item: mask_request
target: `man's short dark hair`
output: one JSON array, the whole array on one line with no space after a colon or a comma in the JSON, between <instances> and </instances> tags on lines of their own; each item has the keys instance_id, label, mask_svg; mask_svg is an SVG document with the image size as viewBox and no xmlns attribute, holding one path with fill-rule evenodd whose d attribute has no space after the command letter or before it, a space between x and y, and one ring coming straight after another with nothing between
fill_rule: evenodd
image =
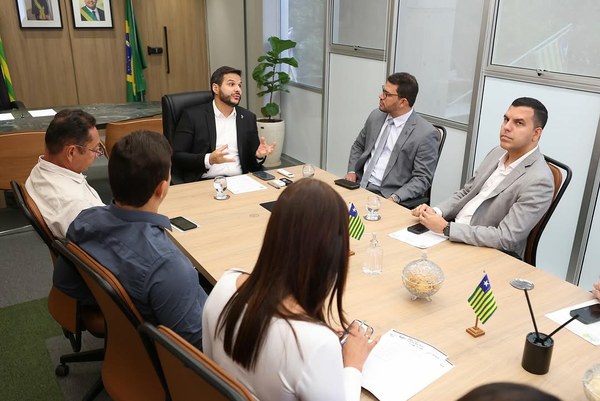
<instances>
[{"instance_id":1,"label":"man's short dark hair","mask_svg":"<svg viewBox=\"0 0 600 401\"><path fill-rule=\"evenodd\" d=\"M50 154L55 154L60 153L65 146L76 144L84 147L91 139L89 132L91 128L95 127L96 121L94 117L88 113L80 109L65 109L60 111L56 114L46 130L45 139L45 144Z\"/></svg>"},{"instance_id":2,"label":"man's short dark hair","mask_svg":"<svg viewBox=\"0 0 600 401\"><path fill-rule=\"evenodd\" d=\"M535 127L539 127L544 128L547 122L548 118L548 112L545 106L538 100L533 98L527 97L522 97L514 100L511 106L516 107L528 107L533 109L534 113L534 123Z\"/></svg>"},{"instance_id":3,"label":"man's short dark hair","mask_svg":"<svg viewBox=\"0 0 600 401\"><path fill-rule=\"evenodd\" d=\"M242 70L227 66L222 66L213 72L210 82L211 91L213 84L217 84L219 87L223 83L224 75L232 73L237 75L241 77L242 75ZM214 90L213 93L214 96Z\"/></svg>"},{"instance_id":4,"label":"man's short dark hair","mask_svg":"<svg viewBox=\"0 0 600 401\"><path fill-rule=\"evenodd\" d=\"M412 75L406 72L400 72L390 75L387 79L387 81L394 85L397 85L398 87L397 93L400 98L406 98L408 102L410 107L413 107L417 96L419 87L416 78Z\"/></svg>"},{"instance_id":5,"label":"man's short dark hair","mask_svg":"<svg viewBox=\"0 0 600 401\"><path fill-rule=\"evenodd\" d=\"M160 181L169 180L172 149L164 135L150 131L136 131L118 140L112 149L108 164L109 180L114 199L118 202L131 207L141 207L149 201Z\"/></svg>"}]
</instances>

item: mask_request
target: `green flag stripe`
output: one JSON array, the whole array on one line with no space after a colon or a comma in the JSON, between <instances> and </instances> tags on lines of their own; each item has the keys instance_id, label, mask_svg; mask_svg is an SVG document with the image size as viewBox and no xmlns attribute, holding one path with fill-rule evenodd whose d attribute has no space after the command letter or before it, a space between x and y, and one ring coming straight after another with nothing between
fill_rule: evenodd
<instances>
[{"instance_id":1,"label":"green flag stripe","mask_svg":"<svg viewBox=\"0 0 600 401\"><path fill-rule=\"evenodd\" d=\"M0 37L0 66L8 92L9 98L11 102L16 100L16 98L9 71L5 53L2 41Z\"/></svg>"},{"instance_id":2,"label":"green flag stripe","mask_svg":"<svg viewBox=\"0 0 600 401\"><path fill-rule=\"evenodd\" d=\"M486 299L486 300L475 307L472 308L477 312L475 313L480 313L485 310L486 310L494 305L495 305L495 299L493 297Z\"/></svg>"},{"instance_id":3,"label":"green flag stripe","mask_svg":"<svg viewBox=\"0 0 600 401\"><path fill-rule=\"evenodd\" d=\"M349 226L349 234L351 237L359 240L362 236L364 232L365 228L364 225L360 219L360 217L350 217Z\"/></svg>"},{"instance_id":4,"label":"green flag stripe","mask_svg":"<svg viewBox=\"0 0 600 401\"><path fill-rule=\"evenodd\" d=\"M493 299L493 293L492 295L489 291L488 294L486 294L477 298L471 302L470 303L474 309L479 308L481 305L487 303L490 298Z\"/></svg>"},{"instance_id":5,"label":"green flag stripe","mask_svg":"<svg viewBox=\"0 0 600 401\"><path fill-rule=\"evenodd\" d=\"M489 309L483 313L479 315L478 314L480 321L481 319L482 324L486 322L492 315L497 309L497 307L495 303L492 308Z\"/></svg>"},{"instance_id":6,"label":"green flag stripe","mask_svg":"<svg viewBox=\"0 0 600 401\"><path fill-rule=\"evenodd\" d=\"M482 288L477 287L477 288L469 298L469 300L468 298L469 304L473 298L474 300L474 298L479 296L484 292L480 289Z\"/></svg>"}]
</instances>

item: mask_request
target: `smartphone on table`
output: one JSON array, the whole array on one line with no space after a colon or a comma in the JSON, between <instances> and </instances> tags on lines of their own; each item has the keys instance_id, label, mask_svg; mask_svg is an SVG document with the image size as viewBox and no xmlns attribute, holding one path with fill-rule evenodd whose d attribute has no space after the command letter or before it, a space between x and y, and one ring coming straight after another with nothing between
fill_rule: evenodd
<instances>
[{"instance_id":1,"label":"smartphone on table","mask_svg":"<svg viewBox=\"0 0 600 401\"><path fill-rule=\"evenodd\" d=\"M421 234L426 232L430 230L427 227L420 223L417 223L407 228L408 231L414 234Z\"/></svg>"},{"instance_id":2,"label":"smartphone on table","mask_svg":"<svg viewBox=\"0 0 600 401\"><path fill-rule=\"evenodd\" d=\"M357 189L360 187L360 183L351 181L342 178L340 179L333 180L335 184L351 190Z\"/></svg>"},{"instance_id":3,"label":"smartphone on table","mask_svg":"<svg viewBox=\"0 0 600 401\"><path fill-rule=\"evenodd\" d=\"M578 315L577 320L585 324L592 324L600 321L600 304L594 304L572 310L569 312L572 317Z\"/></svg>"},{"instance_id":4,"label":"smartphone on table","mask_svg":"<svg viewBox=\"0 0 600 401\"><path fill-rule=\"evenodd\" d=\"M253 172L252 174L262 180L267 181L275 179L275 176L267 172L263 171L255 171L257 172Z\"/></svg>"},{"instance_id":5,"label":"smartphone on table","mask_svg":"<svg viewBox=\"0 0 600 401\"><path fill-rule=\"evenodd\" d=\"M179 230L182 231L187 231L198 227L197 224L196 224L185 218L181 216L177 216L179 217L171 218L170 220L171 224Z\"/></svg>"}]
</instances>

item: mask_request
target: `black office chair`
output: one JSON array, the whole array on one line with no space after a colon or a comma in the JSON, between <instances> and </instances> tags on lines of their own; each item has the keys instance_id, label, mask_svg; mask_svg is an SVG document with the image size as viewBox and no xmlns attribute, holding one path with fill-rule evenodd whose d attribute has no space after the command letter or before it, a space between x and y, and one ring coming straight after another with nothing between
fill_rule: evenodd
<instances>
[{"instance_id":1,"label":"black office chair","mask_svg":"<svg viewBox=\"0 0 600 401\"><path fill-rule=\"evenodd\" d=\"M408 209L412 209L424 203L426 204L430 204L431 194L431 184L423 195L419 197L399 202L400 205L405 207ZM438 130L440 137L440 141L438 149L438 164L439 162L439 158L441 155L447 134L446 129L442 126L436 125L432 125Z\"/></svg>"},{"instance_id":2,"label":"black office chair","mask_svg":"<svg viewBox=\"0 0 600 401\"><path fill-rule=\"evenodd\" d=\"M208 103L213 100L213 95L212 91L197 91L195 92L186 92L173 94L169 94L162 96L162 100L163 132L169 142L172 143L173 137L175 131L183 110L196 105Z\"/></svg>"},{"instance_id":3,"label":"black office chair","mask_svg":"<svg viewBox=\"0 0 600 401\"><path fill-rule=\"evenodd\" d=\"M173 144L173 137L183 110L190 107L202 104L209 103L213 100L213 95L212 91L198 91L194 92L187 92L163 95L161 100L162 106L163 133L171 145ZM176 184L183 183L183 179L179 176L175 168L172 172L171 183Z\"/></svg>"},{"instance_id":4,"label":"black office chair","mask_svg":"<svg viewBox=\"0 0 600 401\"><path fill-rule=\"evenodd\" d=\"M547 156L544 156L547 163L554 177L554 193L552 202L548 210L532 230L527 238L527 242L523 260L530 265L536 266L536 255L539 242L545 228L571 180L572 176L572 170L565 164ZM564 174L566 176L563 181Z\"/></svg>"}]
</instances>

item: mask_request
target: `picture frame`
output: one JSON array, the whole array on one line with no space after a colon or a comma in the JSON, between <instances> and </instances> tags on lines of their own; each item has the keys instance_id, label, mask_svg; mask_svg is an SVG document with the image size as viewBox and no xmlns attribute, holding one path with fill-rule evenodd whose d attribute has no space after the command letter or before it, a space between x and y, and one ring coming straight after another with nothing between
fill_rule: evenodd
<instances>
[{"instance_id":1,"label":"picture frame","mask_svg":"<svg viewBox=\"0 0 600 401\"><path fill-rule=\"evenodd\" d=\"M112 6L112 0L71 0L74 28L77 29L113 29Z\"/></svg>"},{"instance_id":2,"label":"picture frame","mask_svg":"<svg viewBox=\"0 0 600 401\"><path fill-rule=\"evenodd\" d=\"M21 29L62 29L62 19L59 0L16 0L17 12Z\"/></svg>"}]
</instances>

